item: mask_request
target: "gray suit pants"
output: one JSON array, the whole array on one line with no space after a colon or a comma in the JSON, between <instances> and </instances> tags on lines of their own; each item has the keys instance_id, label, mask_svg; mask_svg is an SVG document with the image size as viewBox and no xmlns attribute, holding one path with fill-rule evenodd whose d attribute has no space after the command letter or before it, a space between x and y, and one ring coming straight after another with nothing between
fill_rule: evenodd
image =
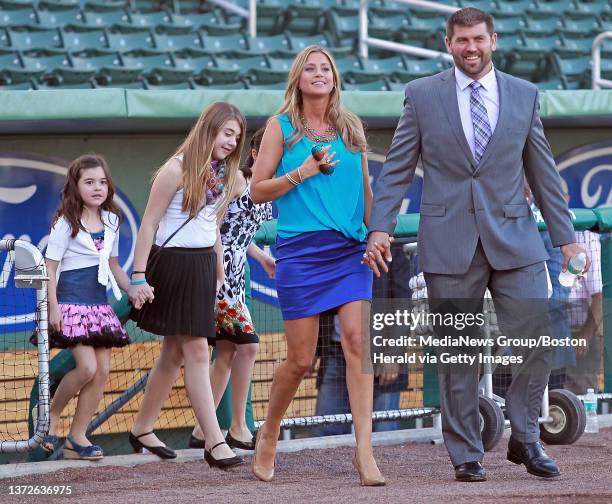
<instances>
[{"instance_id":1,"label":"gray suit pants","mask_svg":"<svg viewBox=\"0 0 612 504\"><path fill-rule=\"evenodd\" d=\"M544 262L509 270L496 270L492 269L479 242L469 269L465 274L452 275L424 273L430 300L468 299L481 300L488 288L494 300L498 320L502 334L513 337L524 337L528 334L538 334L544 329L539 324L545 320L547 326L547 283ZM479 374L478 365L455 371L447 366L439 372L440 400L443 435L453 467L467 462L482 461L484 452L480 432L480 421L478 404L479 388ZM512 435L518 441L527 443L539 440L539 429L538 420L542 396L550 374L550 349L539 348L530 350L521 347L511 349L513 355L523 355L523 364L513 365L513 380L506 397L506 413L511 423Z\"/></svg>"}]
</instances>

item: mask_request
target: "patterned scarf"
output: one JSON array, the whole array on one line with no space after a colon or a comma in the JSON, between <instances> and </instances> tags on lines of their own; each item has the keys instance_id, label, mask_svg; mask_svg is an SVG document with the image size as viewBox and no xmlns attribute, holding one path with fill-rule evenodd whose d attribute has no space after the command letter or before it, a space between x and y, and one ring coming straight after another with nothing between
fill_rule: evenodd
<instances>
[{"instance_id":1,"label":"patterned scarf","mask_svg":"<svg viewBox=\"0 0 612 504\"><path fill-rule=\"evenodd\" d=\"M211 162L212 172L207 182L206 193L206 206L211 205L216 203L223 193L225 186L225 160L214 160Z\"/></svg>"}]
</instances>

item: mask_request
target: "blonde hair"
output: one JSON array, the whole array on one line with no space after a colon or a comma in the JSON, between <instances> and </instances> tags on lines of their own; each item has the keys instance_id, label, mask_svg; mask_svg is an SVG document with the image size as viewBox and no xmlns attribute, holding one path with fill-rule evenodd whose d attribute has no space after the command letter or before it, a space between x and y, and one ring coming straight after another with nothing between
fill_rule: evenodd
<instances>
[{"instance_id":1,"label":"blonde hair","mask_svg":"<svg viewBox=\"0 0 612 504\"><path fill-rule=\"evenodd\" d=\"M184 141L162 167L158 169L153 178L155 178L161 169L173 158L182 155L182 187L183 191L182 210L193 217L198 213L205 201L207 184L211 176L211 164L215 138L226 122L233 119L237 121L241 129L239 141L235 149L225 160L225 187L221 203L218 207L216 213L218 217L224 214L232 196L246 134L246 119L237 107L227 102L216 102L207 107L202 113Z\"/></svg>"},{"instance_id":2,"label":"blonde hair","mask_svg":"<svg viewBox=\"0 0 612 504\"><path fill-rule=\"evenodd\" d=\"M287 144L291 149L305 134L300 117L303 112L303 102L302 93L299 87L300 78L304 67L310 55L317 52L321 53L326 56L329 60L334 80L334 87L331 91L325 115L329 123L335 127L348 149L352 151L365 151L367 147L363 126L359 118L341 105L339 89L340 85L340 76L332 55L324 48L317 45L311 45L304 48L296 57L290 69L284 103L277 113L288 115L295 130L287 140Z\"/></svg>"}]
</instances>

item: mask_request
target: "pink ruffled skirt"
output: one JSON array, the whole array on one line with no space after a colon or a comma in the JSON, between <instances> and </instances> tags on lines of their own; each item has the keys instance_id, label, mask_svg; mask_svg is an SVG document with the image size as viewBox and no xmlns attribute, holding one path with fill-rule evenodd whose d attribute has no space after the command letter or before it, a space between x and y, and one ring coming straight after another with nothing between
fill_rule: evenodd
<instances>
[{"instance_id":1,"label":"pink ruffled skirt","mask_svg":"<svg viewBox=\"0 0 612 504\"><path fill-rule=\"evenodd\" d=\"M63 331L59 332L49 328L50 347L55 348L69 348L81 344L96 347L122 347L129 344L130 340L121 323L112 308L109 304L88 305L61 303L59 305L63 320Z\"/></svg>"}]
</instances>

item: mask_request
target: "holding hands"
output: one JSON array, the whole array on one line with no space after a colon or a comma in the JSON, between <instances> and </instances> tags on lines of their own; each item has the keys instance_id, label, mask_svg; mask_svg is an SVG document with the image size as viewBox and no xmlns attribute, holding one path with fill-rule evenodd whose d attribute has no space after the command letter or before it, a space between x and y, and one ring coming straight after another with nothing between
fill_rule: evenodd
<instances>
[{"instance_id":1,"label":"holding hands","mask_svg":"<svg viewBox=\"0 0 612 504\"><path fill-rule=\"evenodd\" d=\"M154 287L150 286L146 281L144 283L135 285L130 285L128 292L128 296L130 301L136 309L140 309L147 302L152 302L154 298Z\"/></svg>"},{"instance_id":2,"label":"holding hands","mask_svg":"<svg viewBox=\"0 0 612 504\"><path fill-rule=\"evenodd\" d=\"M390 236L386 233L381 231L372 231L369 235L366 251L363 256L362 264L365 264L373 270L377 277L380 277L380 273L379 266L384 272L388 272L388 268L387 263L392 262L392 257L390 248L394 238Z\"/></svg>"}]
</instances>

